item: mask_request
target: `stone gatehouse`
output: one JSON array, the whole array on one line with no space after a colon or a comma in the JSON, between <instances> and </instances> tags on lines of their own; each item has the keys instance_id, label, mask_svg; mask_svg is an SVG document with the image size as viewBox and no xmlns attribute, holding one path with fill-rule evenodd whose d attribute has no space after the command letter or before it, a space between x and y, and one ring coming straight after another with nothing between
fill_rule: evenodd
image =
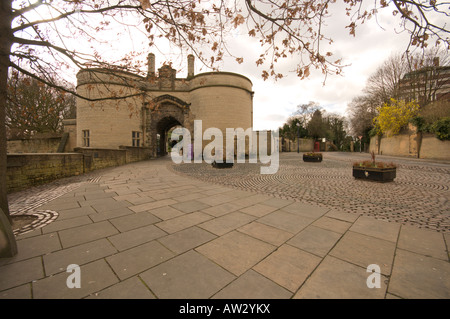
<instances>
[{"instance_id":1,"label":"stone gatehouse","mask_svg":"<svg viewBox=\"0 0 450 319\"><path fill-rule=\"evenodd\" d=\"M77 74L77 94L88 97L91 101L79 98L77 102L76 137L76 146L83 148L97 148L118 149L122 147L143 147L149 149L151 156L163 155L167 153L167 134L173 127L182 126L193 132L194 120L202 120L202 130L212 127L218 128L224 132L229 128L243 128L244 130L253 126L253 99L252 82L243 75L226 72L213 72L194 74L194 56L188 55L188 70L186 78L177 78L175 69L168 65L164 65L155 72L155 55L151 53L148 56L148 72L146 77L118 70L114 71L102 69L84 69ZM107 96L113 99L103 100Z\"/></svg>"}]
</instances>

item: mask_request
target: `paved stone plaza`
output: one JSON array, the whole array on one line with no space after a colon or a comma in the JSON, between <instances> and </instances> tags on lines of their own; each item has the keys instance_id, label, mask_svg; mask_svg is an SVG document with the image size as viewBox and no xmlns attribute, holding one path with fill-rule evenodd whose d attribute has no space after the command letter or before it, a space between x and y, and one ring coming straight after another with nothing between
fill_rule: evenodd
<instances>
[{"instance_id":1,"label":"paved stone plaza","mask_svg":"<svg viewBox=\"0 0 450 319\"><path fill-rule=\"evenodd\" d=\"M358 160L370 160L370 154L326 153L322 163L305 163L300 159L301 155L294 153L281 153L280 160L281 164L277 174L260 175L260 165L250 164L236 164L233 170L218 170L205 163L173 166L174 171L180 172L204 181L230 186L234 188L273 195L278 198L298 201L348 212L362 214L392 221L396 221L442 232L450 232L449 195L450 197L450 163L382 156L376 156L377 161L394 162L399 166L395 183L380 184L363 181L357 181L352 177L351 164Z\"/></svg>"},{"instance_id":2,"label":"paved stone plaza","mask_svg":"<svg viewBox=\"0 0 450 319\"><path fill-rule=\"evenodd\" d=\"M351 162L362 158L367 159L369 154L325 153L323 163L303 163L298 153L281 153L279 173L272 175L260 175L258 164L238 164L230 169L213 169L207 164L184 164L176 166L167 158L142 162L96 171L87 175L66 179L9 195L12 213L38 214L40 218L34 226L17 232L19 254L13 258L0 259L0 298L270 298L450 298L450 277L449 248L450 242L449 205L450 163L383 157L378 160L394 161L400 165L395 182L387 184L356 181L351 177ZM66 268L73 263L81 266L81 288L68 288L66 282L69 275ZM380 267L381 288L367 288L368 266L374 264Z\"/></svg>"}]
</instances>

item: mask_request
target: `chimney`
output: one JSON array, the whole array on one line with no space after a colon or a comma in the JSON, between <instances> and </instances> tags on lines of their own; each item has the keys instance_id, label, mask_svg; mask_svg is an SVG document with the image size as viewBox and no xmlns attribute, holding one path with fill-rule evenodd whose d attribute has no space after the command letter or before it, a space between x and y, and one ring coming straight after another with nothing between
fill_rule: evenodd
<instances>
[{"instance_id":1,"label":"chimney","mask_svg":"<svg viewBox=\"0 0 450 319\"><path fill-rule=\"evenodd\" d=\"M155 75L155 55L153 53L149 53L148 56L148 73L147 77L154 77Z\"/></svg>"},{"instance_id":2,"label":"chimney","mask_svg":"<svg viewBox=\"0 0 450 319\"><path fill-rule=\"evenodd\" d=\"M433 64L435 67L439 67L439 62L440 64L439 57L434 57L433 60Z\"/></svg>"},{"instance_id":3,"label":"chimney","mask_svg":"<svg viewBox=\"0 0 450 319\"><path fill-rule=\"evenodd\" d=\"M188 62L188 72L187 77L189 78L194 76L194 55L191 54L187 56Z\"/></svg>"}]
</instances>

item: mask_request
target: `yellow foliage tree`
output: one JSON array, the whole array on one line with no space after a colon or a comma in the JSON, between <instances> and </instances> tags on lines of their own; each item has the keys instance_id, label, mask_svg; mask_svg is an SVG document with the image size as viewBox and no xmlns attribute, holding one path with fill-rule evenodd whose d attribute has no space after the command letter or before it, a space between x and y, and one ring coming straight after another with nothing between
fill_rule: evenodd
<instances>
[{"instance_id":1,"label":"yellow foliage tree","mask_svg":"<svg viewBox=\"0 0 450 319\"><path fill-rule=\"evenodd\" d=\"M415 101L407 102L404 100L398 100L391 98L389 103L385 103L380 107L378 109L378 115L373 119L374 123L377 134L380 135L384 134L390 136L398 134L402 128L406 126L410 121L413 117L417 116L419 109L419 104Z\"/></svg>"}]
</instances>

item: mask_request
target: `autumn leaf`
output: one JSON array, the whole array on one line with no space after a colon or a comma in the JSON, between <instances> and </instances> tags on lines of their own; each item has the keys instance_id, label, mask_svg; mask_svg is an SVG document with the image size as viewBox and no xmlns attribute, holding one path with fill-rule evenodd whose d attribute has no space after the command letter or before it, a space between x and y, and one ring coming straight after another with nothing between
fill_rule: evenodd
<instances>
[{"instance_id":1,"label":"autumn leaf","mask_svg":"<svg viewBox=\"0 0 450 319\"><path fill-rule=\"evenodd\" d=\"M356 24L353 22L351 23L347 26L344 28L348 28L350 29L349 33L355 37Z\"/></svg>"},{"instance_id":2,"label":"autumn leaf","mask_svg":"<svg viewBox=\"0 0 450 319\"><path fill-rule=\"evenodd\" d=\"M310 74L309 67L306 67L304 70L304 76L305 78L309 76Z\"/></svg>"},{"instance_id":3,"label":"autumn leaf","mask_svg":"<svg viewBox=\"0 0 450 319\"><path fill-rule=\"evenodd\" d=\"M239 25L244 23L245 22L245 18L240 14L238 14L233 21L234 25L234 26L236 29Z\"/></svg>"},{"instance_id":4,"label":"autumn leaf","mask_svg":"<svg viewBox=\"0 0 450 319\"><path fill-rule=\"evenodd\" d=\"M139 1L141 5L144 10L149 9L151 7L150 0L139 0Z\"/></svg>"}]
</instances>

